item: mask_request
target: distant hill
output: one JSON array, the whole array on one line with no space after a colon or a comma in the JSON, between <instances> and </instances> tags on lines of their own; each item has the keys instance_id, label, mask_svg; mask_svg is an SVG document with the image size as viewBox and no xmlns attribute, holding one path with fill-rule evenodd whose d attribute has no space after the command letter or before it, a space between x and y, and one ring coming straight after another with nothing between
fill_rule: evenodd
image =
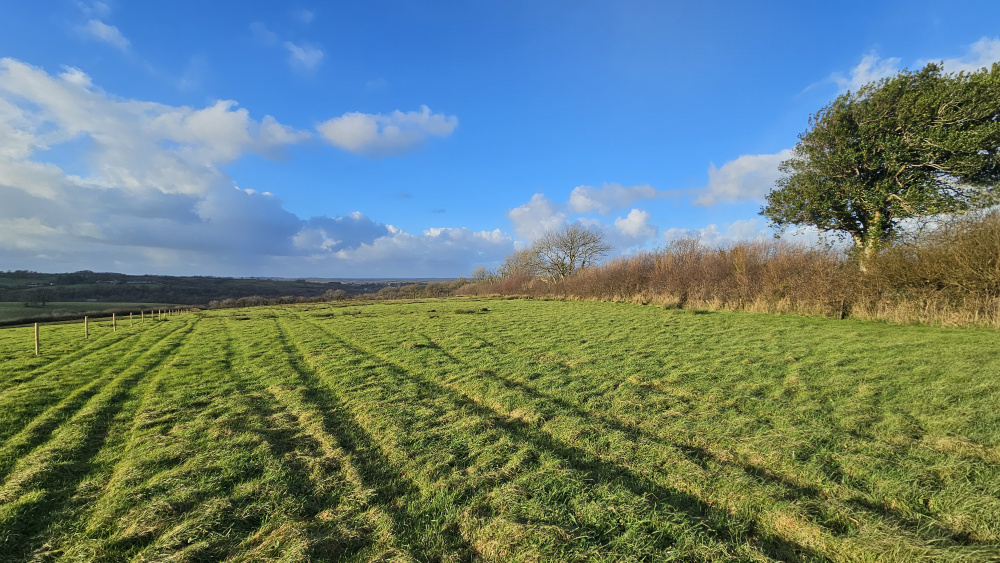
<instances>
[{"instance_id":1,"label":"distant hill","mask_svg":"<svg viewBox=\"0 0 1000 563\"><path fill-rule=\"evenodd\" d=\"M126 302L169 303L201 305L217 300L256 296L271 298L288 296L299 297L318 297L329 291L341 290L350 295L375 293L384 288L423 282L432 280L342 280L255 278L236 278L201 276L130 275L117 273L84 271L54 274L19 270L0 273L0 302L22 302L28 305L50 302Z\"/></svg>"}]
</instances>

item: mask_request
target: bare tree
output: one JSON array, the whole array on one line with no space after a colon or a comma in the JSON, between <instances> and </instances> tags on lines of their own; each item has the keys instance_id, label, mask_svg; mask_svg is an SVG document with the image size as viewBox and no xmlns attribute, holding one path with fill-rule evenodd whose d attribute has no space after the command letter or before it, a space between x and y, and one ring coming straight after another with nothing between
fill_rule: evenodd
<instances>
[{"instance_id":1,"label":"bare tree","mask_svg":"<svg viewBox=\"0 0 1000 563\"><path fill-rule=\"evenodd\" d=\"M504 262L500 267L498 271L499 278L510 278L522 276L531 277L535 277L539 273L533 251L529 248L524 248L515 251L507 255Z\"/></svg>"},{"instance_id":2,"label":"bare tree","mask_svg":"<svg viewBox=\"0 0 1000 563\"><path fill-rule=\"evenodd\" d=\"M534 242L528 250L530 254L530 262L534 270L544 274L553 280L562 279L581 269L594 264L613 248L606 241L602 231L585 227L577 222L556 231L550 230Z\"/></svg>"}]
</instances>

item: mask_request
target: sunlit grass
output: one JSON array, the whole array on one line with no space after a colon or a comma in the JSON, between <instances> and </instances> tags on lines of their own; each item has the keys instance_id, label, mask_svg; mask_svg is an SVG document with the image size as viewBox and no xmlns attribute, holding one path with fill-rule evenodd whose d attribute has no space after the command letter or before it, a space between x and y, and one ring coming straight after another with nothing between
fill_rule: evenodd
<instances>
[{"instance_id":1,"label":"sunlit grass","mask_svg":"<svg viewBox=\"0 0 1000 563\"><path fill-rule=\"evenodd\" d=\"M72 327L53 328L42 357L25 346L26 329L0 329L0 552L9 558L235 560L666 560L982 560L1000 556L1000 338L996 332L717 312L700 314L614 303L446 300L413 303L244 309L182 315L82 340Z\"/></svg>"}]
</instances>

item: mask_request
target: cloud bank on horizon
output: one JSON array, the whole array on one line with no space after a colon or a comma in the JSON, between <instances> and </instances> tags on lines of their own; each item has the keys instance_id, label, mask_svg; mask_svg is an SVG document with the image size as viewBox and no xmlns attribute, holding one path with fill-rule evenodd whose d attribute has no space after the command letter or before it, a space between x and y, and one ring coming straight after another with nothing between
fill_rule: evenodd
<instances>
[{"instance_id":1,"label":"cloud bank on horizon","mask_svg":"<svg viewBox=\"0 0 1000 563\"><path fill-rule=\"evenodd\" d=\"M466 274L478 265L497 266L508 252L529 243L546 231L574 222L602 230L620 255L653 249L684 237L715 245L773 235L755 211L780 175L778 165L791 156L790 143L775 152L723 150L730 157L675 165L693 166L678 181L610 163L596 184L530 180L532 170L545 179L552 143L533 145L533 138L554 134L544 117L484 98L485 110L462 105L448 92L466 83L460 80L444 90L405 84L406 71L383 68L359 80L353 111L332 99L291 120L258 113L260 97L248 108L233 98L210 97L178 104L176 94L117 96L83 66L65 62L55 72L0 51L0 255L4 268L47 271L100 270L180 274L348 277L445 277ZM237 26L252 48L284 64L290 82L321 83L326 72L343 72L344 59L330 55L337 50L315 39L323 15L301 6L266 24L262 17ZM168 76L139 54L148 47L130 39L108 4L79 3L78 21L68 27L66 35L116 54L148 77ZM905 60L867 49L850 71L829 73L822 82L842 92L898 72ZM1000 38L981 37L969 45L965 53L941 60L948 71L973 71L1000 60ZM220 72L201 54L185 62L184 80L173 80L179 91L196 90ZM476 165L503 175L526 169L520 185L488 190L489 178L474 175ZM580 114L571 123L597 123L597 117ZM357 188L367 179L384 189ZM497 153L494 164L482 165L491 151ZM598 154L615 152L598 143ZM493 124L514 121L509 130ZM338 179L356 173L349 184ZM916 66L928 62L913 56Z\"/></svg>"}]
</instances>

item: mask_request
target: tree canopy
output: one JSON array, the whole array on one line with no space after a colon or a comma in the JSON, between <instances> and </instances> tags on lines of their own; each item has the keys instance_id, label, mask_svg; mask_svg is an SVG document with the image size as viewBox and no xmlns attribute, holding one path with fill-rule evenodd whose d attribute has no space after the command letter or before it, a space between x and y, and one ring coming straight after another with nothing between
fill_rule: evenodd
<instances>
[{"instance_id":1,"label":"tree canopy","mask_svg":"<svg viewBox=\"0 0 1000 563\"><path fill-rule=\"evenodd\" d=\"M900 221L943 213L958 213L996 203L995 192L1000 176L1000 63L973 73L945 74L940 65L930 64L918 71L905 71L841 95L810 118L810 128L800 135L791 159L784 161L780 168L784 175L767 197L767 205L760 211L779 229L792 225L811 226L821 231L851 236L865 260L898 235Z\"/></svg>"}]
</instances>

